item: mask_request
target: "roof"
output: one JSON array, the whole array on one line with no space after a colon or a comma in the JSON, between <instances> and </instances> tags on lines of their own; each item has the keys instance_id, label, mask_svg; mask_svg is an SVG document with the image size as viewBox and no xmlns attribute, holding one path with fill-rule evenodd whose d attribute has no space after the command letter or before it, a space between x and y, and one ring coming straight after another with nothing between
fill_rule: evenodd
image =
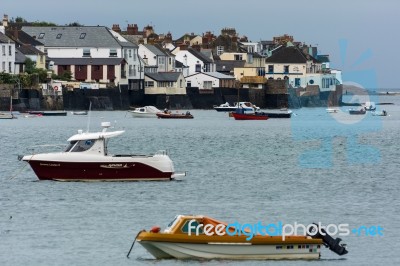
<instances>
[{"instance_id":1,"label":"roof","mask_svg":"<svg viewBox=\"0 0 400 266\"><path fill-rule=\"evenodd\" d=\"M25 44L29 44L35 46L43 46L43 43L40 42L29 35L25 32L21 30L18 30L17 35L18 33L18 39L15 39L14 35L12 34L16 31L14 30L7 30L6 33L9 37L13 39L18 43Z\"/></svg>"},{"instance_id":2,"label":"roof","mask_svg":"<svg viewBox=\"0 0 400 266\"><path fill-rule=\"evenodd\" d=\"M0 43L13 43L15 42L4 34L0 32Z\"/></svg>"},{"instance_id":3,"label":"roof","mask_svg":"<svg viewBox=\"0 0 400 266\"><path fill-rule=\"evenodd\" d=\"M166 56L166 53L154 45L148 44L143 44L143 46L147 48L150 51L157 56Z\"/></svg>"},{"instance_id":4,"label":"roof","mask_svg":"<svg viewBox=\"0 0 400 266\"><path fill-rule=\"evenodd\" d=\"M145 76L147 76L152 79L156 81L160 81L175 82L177 81L181 74L181 72L159 72L157 73L145 73Z\"/></svg>"},{"instance_id":5,"label":"roof","mask_svg":"<svg viewBox=\"0 0 400 266\"><path fill-rule=\"evenodd\" d=\"M27 58L19 49L20 48L16 48L15 53L15 63L17 64L21 64L25 63L25 62Z\"/></svg>"},{"instance_id":6,"label":"roof","mask_svg":"<svg viewBox=\"0 0 400 266\"><path fill-rule=\"evenodd\" d=\"M271 63L305 63L310 60L317 63L318 62L316 59L309 55L304 54L301 50L294 46L290 46L288 47L280 47L282 48L276 50L276 52L266 59L266 62Z\"/></svg>"},{"instance_id":7,"label":"roof","mask_svg":"<svg viewBox=\"0 0 400 266\"><path fill-rule=\"evenodd\" d=\"M39 27L25 26L21 29L48 47L97 47L116 48L120 48L121 46L118 40L113 36L108 28L103 26L67 27Z\"/></svg>"},{"instance_id":8,"label":"roof","mask_svg":"<svg viewBox=\"0 0 400 266\"><path fill-rule=\"evenodd\" d=\"M119 65L124 61L126 61L122 58L48 58L48 60L53 61L55 65Z\"/></svg>"},{"instance_id":9,"label":"roof","mask_svg":"<svg viewBox=\"0 0 400 266\"><path fill-rule=\"evenodd\" d=\"M317 57L320 62L325 63L330 62L329 55L318 55Z\"/></svg>"},{"instance_id":10,"label":"roof","mask_svg":"<svg viewBox=\"0 0 400 266\"><path fill-rule=\"evenodd\" d=\"M216 65L216 70L219 72L229 72L234 70L234 68L240 68L244 67L245 63L245 61L243 60L237 61L239 60L221 60L219 61L215 61Z\"/></svg>"},{"instance_id":11,"label":"roof","mask_svg":"<svg viewBox=\"0 0 400 266\"><path fill-rule=\"evenodd\" d=\"M45 55L45 53L39 50L33 46L29 45L23 45L19 47L18 46L18 50L22 52L25 55Z\"/></svg>"},{"instance_id":12,"label":"roof","mask_svg":"<svg viewBox=\"0 0 400 266\"><path fill-rule=\"evenodd\" d=\"M192 48L189 48L188 51L189 52L196 57L202 61L206 63L213 63L213 61L205 55Z\"/></svg>"},{"instance_id":13,"label":"roof","mask_svg":"<svg viewBox=\"0 0 400 266\"><path fill-rule=\"evenodd\" d=\"M235 80L235 77L228 75L223 74L218 72L200 72L190 75L187 77L186 78L197 75L201 74L213 77L218 79L231 80Z\"/></svg>"},{"instance_id":14,"label":"roof","mask_svg":"<svg viewBox=\"0 0 400 266\"><path fill-rule=\"evenodd\" d=\"M122 34L121 36L130 42L135 44L139 44L139 41L144 38L143 37L142 35L134 35Z\"/></svg>"},{"instance_id":15,"label":"roof","mask_svg":"<svg viewBox=\"0 0 400 266\"><path fill-rule=\"evenodd\" d=\"M115 131L111 132L96 132L90 133L86 132L82 133L79 133L70 137L67 141L71 142L72 141L86 140L97 139L95 140L104 138L105 139L117 136L122 134L126 131Z\"/></svg>"}]
</instances>

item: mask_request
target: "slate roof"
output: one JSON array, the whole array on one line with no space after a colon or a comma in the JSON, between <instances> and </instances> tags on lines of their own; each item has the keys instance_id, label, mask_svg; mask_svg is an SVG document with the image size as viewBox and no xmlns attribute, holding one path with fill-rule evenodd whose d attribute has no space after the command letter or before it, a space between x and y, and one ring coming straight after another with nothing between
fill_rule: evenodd
<instances>
[{"instance_id":1,"label":"slate roof","mask_svg":"<svg viewBox=\"0 0 400 266\"><path fill-rule=\"evenodd\" d=\"M18 50L22 52L25 55L45 55L45 53L44 53L33 46L29 45L23 45L19 47L18 46Z\"/></svg>"},{"instance_id":2,"label":"slate roof","mask_svg":"<svg viewBox=\"0 0 400 266\"><path fill-rule=\"evenodd\" d=\"M143 44L144 48L145 47L149 50L154 54L157 56L166 56L166 53L154 45L148 44Z\"/></svg>"},{"instance_id":3,"label":"slate roof","mask_svg":"<svg viewBox=\"0 0 400 266\"><path fill-rule=\"evenodd\" d=\"M57 65L119 65L124 61L126 61L122 58L48 58L48 61L52 61Z\"/></svg>"},{"instance_id":4,"label":"slate roof","mask_svg":"<svg viewBox=\"0 0 400 266\"><path fill-rule=\"evenodd\" d=\"M11 42L9 43L14 43L14 41L12 40L4 34L0 32L0 43L7 43Z\"/></svg>"},{"instance_id":5,"label":"slate roof","mask_svg":"<svg viewBox=\"0 0 400 266\"><path fill-rule=\"evenodd\" d=\"M29 35L25 32L21 30L18 30L18 39L15 39L14 35L13 34L13 30L7 30L6 33L7 35L18 43L23 44L29 44L35 46L43 46L43 43L40 42Z\"/></svg>"},{"instance_id":6,"label":"slate roof","mask_svg":"<svg viewBox=\"0 0 400 266\"><path fill-rule=\"evenodd\" d=\"M176 82L181 74L181 72L160 72L156 73L145 73L145 76L147 76L152 79L156 81L157 81Z\"/></svg>"},{"instance_id":7,"label":"slate roof","mask_svg":"<svg viewBox=\"0 0 400 266\"><path fill-rule=\"evenodd\" d=\"M118 40L112 35L107 27L100 26L64 27L60 26L56 27L39 27L25 26L21 29L48 47L83 47L120 48L121 46Z\"/></svg>"},{"instance_id":8,"label":"slate roof","mask_svg":"<svg viewBox=\"0 0 400 266\"><path fill-rule=\"evenodd\" d=\"M189 52L202 61L206 63L213 63L213 61L205 55L192 48L189 48L188 51Z\"/></svg>"},{"instance_id":9,"label":"slate roof","mask_svg":"<svg viewBox=\"0 0 400 266\"><path fill-rule=\"evenodd\" d=\"M20 48L16 48L15 53L15 63L18 64L22 64L26 62L24 61L28 58L18 49Z\"/></svg>"},{"instance_id":10,"label":"slate roof","mask_svg":"<svg viewBox=\"0 0 400 266\"><path fill-rule=\"evenodd\" d=\"M288 47L282 47L275 52L269 57L266 60L266 62L271 63L305 63L310 60L311 60L316 63L320 63L316 59L309 55L304 54L300 49L294 46L290 46Z\"/></svg>"},{"instance_id":11,"label":"slate roof","mask_svg":"<svg viewBox=\"0 0 400 266\"><path fill-rule=\"evenodd\" d=\"M235 77L228 75L223 74L218 72L198 72L200 73L196 73L188 76L189 77L202 74L205 75L213 77L218 79L227 80L234 80L235 78Z\"/></svg>"},{"instance_id":12,"label":"slate roof","mask_svg":"<svg viewBox=\"0 0 400 266\"><path fill-rule=\"evenodd\" d=\"M229 72L234 70L234 68L240 68L244 67L245 63L245 61L243 60L237 61L239 60L221 60L219 61L215 61L216 65L216 70L219 72Z\"/></svg>"}]
</instances>

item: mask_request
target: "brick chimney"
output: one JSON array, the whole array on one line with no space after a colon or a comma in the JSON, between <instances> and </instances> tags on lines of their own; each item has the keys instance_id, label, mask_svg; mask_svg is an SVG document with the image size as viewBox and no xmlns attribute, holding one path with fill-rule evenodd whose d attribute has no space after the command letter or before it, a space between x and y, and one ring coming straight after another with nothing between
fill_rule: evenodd
<instances>
[{"instance_id":1,"label":"brick chimney","mask_svg":"<svg viewBox=\"0 0 400 266\"><path fill-rule=\"evenodd\" d=\"M130 35L137 35L138 33L138 28L137 24L128 24L127 30L127 34Z\"/></svg>"},{"instance_id":2,"label":"brick chimney","mask_svg":"<svg viewBox=\"0 0 400 266\"><path fill-rule=\"evenodd\" d=\"M8 16L7 14L4 14L2 22L2 24L6 29L8 26L8 21L9 23Z\"/></svg>"},{"instance_id":3,"label":"brick chimney","mask_svg":"<svg viewBox=\"0 0 400 266\"><path fill-rule=\"evenodd\" d=\"M114 24L113 23L112 30L118 33L121 33L121 28L120 30L119 24Z\"/></svg>"}]
</instances>

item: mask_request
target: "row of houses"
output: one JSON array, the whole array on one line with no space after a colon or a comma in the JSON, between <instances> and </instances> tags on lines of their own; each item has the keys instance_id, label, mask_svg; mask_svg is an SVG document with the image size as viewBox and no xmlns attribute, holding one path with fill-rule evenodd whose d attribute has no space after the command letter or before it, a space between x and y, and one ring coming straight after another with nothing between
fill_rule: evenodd
<instances>
[{"instance_id":1,"label":"row of houses","mask_svg":"<svg viewBox=\"0 0 400 266\"><path fill-rule=\"evenodd\" d=\"M36 63L36 67L46 69L61 77L65 72L70 73L75 81L89 83L98 83L102 87L124 86L131 90L145 90L145 94L186 94L186 87L195 87L204 92L223 87L263 89L269 80L286 80L289 87L297 88L318 87L320 91L334 91L337 85L342 83L341 72L330 68L328 55L319 55L316 48L294 41L292 36L286 35L274 37L272 41L249 42L246 36L239 37L234 28L224 28L219 36L215 36L209 31L201 36L193 33L185 35L173 41L171 33L160 35L156 34L151 26L145 27L143 31L138 31L137 25L129 24L125 32L116 24L111 28L103 26L62 26L38 27L27 25L9 25L6 16L0 29L0 72L17 74L24 72L24 63L27 57Z\"/></svg>"}]
</instances>

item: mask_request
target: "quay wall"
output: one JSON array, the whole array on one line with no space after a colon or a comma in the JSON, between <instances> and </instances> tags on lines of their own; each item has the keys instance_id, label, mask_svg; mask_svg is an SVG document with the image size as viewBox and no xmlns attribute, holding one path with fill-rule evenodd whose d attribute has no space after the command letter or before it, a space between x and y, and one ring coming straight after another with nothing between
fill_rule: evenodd
<instances>
[{"instance_id":1,"label":"quay wall","mask_svg":"<svg viewBox=\"0 0 400 266\"><path fill-rule=\"evenodd\" d=\"M275 82L270 84L264 89L255 89L217 88L207 91L193 87L187 88L187 95L145 95L143 90L130 90L126 87L102 89L71 89L63 88L62 93L43 93L42 90L32 89L13 90L13 110L22 112L32 110L88 110L91 102L93 110L127 110L133 107L149 105L153 105L161 109L167 108L172 110L177 109L211 109L214 105L218 105L226 102L233 103L238 101L249 101L262 108L281 108L286 107L291 108L337 106L341 102L342 88L340 85L335 92L319 92L319 90L309 89L309 91L290 88L285 87L284 83ZM0 110L9 110L10 106L10 88L1 87L0 90Z\"/></svg>"}]
</instances>

